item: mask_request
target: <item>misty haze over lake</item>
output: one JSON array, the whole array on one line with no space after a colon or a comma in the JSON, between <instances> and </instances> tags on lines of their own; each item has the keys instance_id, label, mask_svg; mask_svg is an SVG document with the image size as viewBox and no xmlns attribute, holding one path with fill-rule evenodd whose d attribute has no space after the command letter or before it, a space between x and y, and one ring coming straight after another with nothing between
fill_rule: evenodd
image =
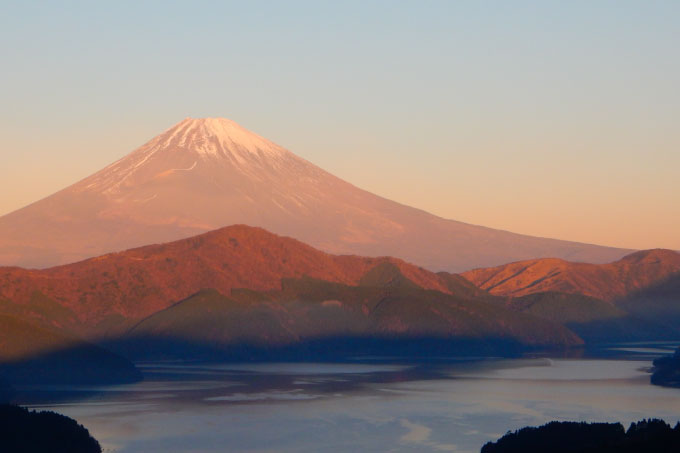
<instances>
[{"instance_id":1,"label":"misty haze over lake","mask_svg":"<svg viewBox=\"0 0 680 453\"><path fill-rule=\"evenodd\" d=\"M396 364L388 358L358 359L349 363L271 363L231 364L143 363L146 380L136 384L112 387L31 387L23 399L35 407L54 409L82 422L108 451L121 453L263 451L309 452L318 451L442 451L477 452L484 443L502 436L506 431L554 420L620 421L626 425L641 418L660 417L673 424L680 419L680 390L650 385L647 370L652 358L670 352L678 343L624 344L588 352L579 357L532 357L461 362L449 359L427 364Z\"/></svg>"}]
</instances>

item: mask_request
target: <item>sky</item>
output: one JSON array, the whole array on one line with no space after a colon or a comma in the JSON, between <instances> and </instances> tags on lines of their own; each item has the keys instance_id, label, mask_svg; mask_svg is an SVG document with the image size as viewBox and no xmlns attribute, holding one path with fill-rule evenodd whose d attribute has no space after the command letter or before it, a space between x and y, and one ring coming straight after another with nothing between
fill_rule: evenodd
<instances>
[{"instance_id":1,"label":"sky","mask_svg":"<svg viewBox=\"0 0 680 453\"><path fill-rule=\"evenodd\" d=\"M0 189L0 216L62 189L113 162L185 117L227 117L350 182L376 194L453 219L527 234L630 248L680 248L680 31L680 1L434 1L126 2L10 2L0 0Z\"/></svg>"}]
</instances>

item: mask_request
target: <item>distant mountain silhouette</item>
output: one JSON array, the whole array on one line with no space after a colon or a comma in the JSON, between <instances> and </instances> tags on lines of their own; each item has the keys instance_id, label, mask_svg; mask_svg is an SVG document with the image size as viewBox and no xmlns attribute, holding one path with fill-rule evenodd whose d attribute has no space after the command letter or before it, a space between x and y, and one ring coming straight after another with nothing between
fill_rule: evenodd
<instances>
[{"instance_id":1,"label":"distant mountain silhouette","mask_svg":"<svg viewBox=\"0 0 680 453\"><path fill-rule=\"evenodd\" d=\"M459 271L537 257L555 257L590 262L606 262L619 258L629 251L586 244L527 236L446 219L380 197L349 184L279 146L249 131L232 121L220 118L191 119L187 118L102 170L50 196L0 218L0 264L42 268L76 261L110 252L188 237L233 224L247 224L299 239L319 249L336 254L357 254L367 256L395 256L436 271Z\"/></svg>"}]
</instances>

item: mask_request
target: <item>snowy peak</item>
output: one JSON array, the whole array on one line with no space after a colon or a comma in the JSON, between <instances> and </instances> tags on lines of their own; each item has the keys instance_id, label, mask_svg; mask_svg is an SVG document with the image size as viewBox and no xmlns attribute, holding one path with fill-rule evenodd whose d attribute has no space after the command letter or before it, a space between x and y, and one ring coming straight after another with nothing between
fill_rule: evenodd
<instances>
[{"instance_id":1,"label":"snowy peak","mask_svg":"<svg viewBox=\"0 0 680 453\"><path fill-rule=\"evenodd\" d=\"M388 200L355 187L226 118L186 118L112 164L52 196L0 218L0 265L21 264L31 266L53 265L146 244L171 241L232 224L245 224L264 228L275 233L293 237L328 252L369 256L396 256L432 269L458 271L541 257L554 257L580 261L610 262L618 259L629 251L524 236L443 219Z\"/></svg>"},{"instance_id":2,"label":"snowy peak","mask_svg":"<svg viewBox=\"0 0 680 453\"><path fill-rule=\"evenodd\" d=\"M198 167L212 173L217 167L232 169L260 180L264 169L279 168L282 162L299 159L288 151L276 144L244 128L235 122L224 118L204 118L200 119L186 118L165 131L118 161L72 187L76 191L90 191L112 195L116 195L127 188L160 177L193 170ZM215 175L202 174L207 179ZM226 172L221 177L228 177L230 173Z\"/></svg>"},{"instance_id":3,"label":"snowy peak","mask_svg":"<svg viewBox=\"0 0 680 453\"><path fill-rule=\"evenodd\" d=\"M203 118L199 119L187 118L169 129L155 140L157 146L170 148L175 147L192 151L202 156L225 157L229 155L236 157L246 157L245 153L268 156L285 154L285 150L272 142L244 128L235 122L224 118Z\"/></svg>"}]
</instances>

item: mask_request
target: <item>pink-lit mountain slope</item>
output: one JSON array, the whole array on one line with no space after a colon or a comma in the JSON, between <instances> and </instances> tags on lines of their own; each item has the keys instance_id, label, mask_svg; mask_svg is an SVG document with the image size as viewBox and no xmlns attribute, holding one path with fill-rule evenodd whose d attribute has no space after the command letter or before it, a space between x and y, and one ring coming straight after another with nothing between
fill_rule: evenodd
<instances>
[{"instance_id":1,"label":"pink-lit mountain slope","mask_svg":"<svg viewBox=\"0 0 680 453\"><path fill-rule=\"evenodd\" d=\"M614 261L629 251L586 244L526 236L445 219L380 197L349 184L279 146L226 119L195 119L187 118L118 161L87 178L53 195L0 218L0 265L16 265L28 267L47 267L151 243L171 241L236 223L262 227L276 233L293 237L328 252L369 256L396 256L434 270L460 271L530 258L551 257L595 263Z\"/></svg>"}]
</instances>

